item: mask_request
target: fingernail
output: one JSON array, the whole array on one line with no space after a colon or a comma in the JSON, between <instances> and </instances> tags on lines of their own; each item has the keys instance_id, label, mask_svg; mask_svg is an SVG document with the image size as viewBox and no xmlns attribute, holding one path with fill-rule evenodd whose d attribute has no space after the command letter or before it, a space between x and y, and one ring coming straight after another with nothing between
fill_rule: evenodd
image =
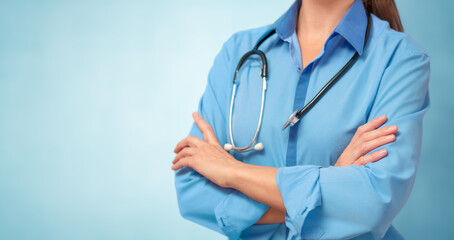
<instances>
[{"instance_id":1,"label":"fingernail","mask_svg":"<svg viewBox=\"0 0 454 240\"><path fill-rule=\"evenodd\" d=\"M395 125L391 126L390 126L387 128L391 131L393 131L397 129L397 126Z\"/></svg>"},{"instance_id":2,"label":"fingernail","mask_svg":"<svg viewBox=\"0 0 454 240\"><path fill-rule=\"evenodd\" d=\"M381 155L386 154L386 150L384 149L380 150L379 152Z\"/></svg>"},{"instance_id":3,"label":"fingernail","mask_svg":"<svg viewBox=\"0 0 454 240\"><path fill-rule=\"evenodd\" d=\"M392 140L396 137L395 136L393 133L392 135L389 135L388 134L387 139Z\"/></svg>"}]
</instances>

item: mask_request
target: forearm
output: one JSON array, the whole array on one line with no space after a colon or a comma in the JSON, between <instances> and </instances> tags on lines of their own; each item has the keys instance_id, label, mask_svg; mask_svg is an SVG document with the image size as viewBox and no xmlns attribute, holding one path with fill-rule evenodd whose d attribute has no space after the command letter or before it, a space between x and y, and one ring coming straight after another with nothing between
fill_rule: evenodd
<instances>
[{"instance_id":1,"label":"forearm","mask_svg":"<svg viewBox=\"0 0 454 240\"><path fill-rule=\"evenodd\" d=\"M286 211L281 194L276 183L276 176L277 168L253 165L249 164L240 164L234 166L231 170L231 177L227 183L228 187L234 188L255 200L285 213Z\"/></svg>"},{"instance_id":2,"label":"forearm","mask_svg":"<svg viewBox=\"0 0 454 240\"><path fill-rule=\"evenodd\" d=\"M274 208L269 208L268 211L254 224L271 224L284 223L285 221L285 214L282 212Z\"/></svg>"}]
</instances>

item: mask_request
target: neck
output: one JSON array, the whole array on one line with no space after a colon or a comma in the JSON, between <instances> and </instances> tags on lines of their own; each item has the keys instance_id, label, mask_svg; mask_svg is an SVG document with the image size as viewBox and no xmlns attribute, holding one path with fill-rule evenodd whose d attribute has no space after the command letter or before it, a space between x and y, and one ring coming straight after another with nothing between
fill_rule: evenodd
<instances>
[{"instance_id":1,"label":"neck","mask_svg":"<svg viewBox=\"0 0 454 240\"><path fill-rule=\"evenodd\" d=\"M297 27L297 36L316 41L322 38L326 38L331 33L354 2L354 0L302 0L302 2L299 13Z\"/></svg>"}]
</instances>

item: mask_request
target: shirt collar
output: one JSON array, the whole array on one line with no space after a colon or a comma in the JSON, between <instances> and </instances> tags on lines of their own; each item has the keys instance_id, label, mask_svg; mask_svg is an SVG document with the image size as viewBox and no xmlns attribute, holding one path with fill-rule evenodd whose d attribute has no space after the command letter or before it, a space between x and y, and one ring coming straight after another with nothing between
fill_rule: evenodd
<instances>
[{"instance_id":1,"label":"shirt collar","mask_svg":"<svg viewBox=\"0 0 454 240\"><path fill-rule=\"evenodd\" d=\"M283 40L284 40L291 36L292 33L296 31L296 27L298 18L298 14L301 4L301 0L296 0L288 10L274 23L277 35Z\"/></svg>"},{"instance_id":2,"label":"shirt collar","mask_svg":"<svg viewBox=\"0 0 454 240\"><path fill-rule=\"evenodd\" d=\"M367 26L367 18L366 11L362 2L362 0L355 0L355 1L341 20L332 33L337 33L347 40L352 47L361 55L363 51L365 34ZM296 0L292 5L274 24L276 31L277 35L283 40L288 39L296 30L298 15L302 0Z\"/></svg>"}]
</instances>

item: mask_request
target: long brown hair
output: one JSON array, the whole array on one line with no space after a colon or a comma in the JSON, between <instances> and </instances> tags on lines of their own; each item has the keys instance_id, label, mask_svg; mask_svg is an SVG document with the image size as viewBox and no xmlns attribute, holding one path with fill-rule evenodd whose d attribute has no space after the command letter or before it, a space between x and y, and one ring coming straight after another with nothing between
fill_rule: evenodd
<instances>
[{"instance_id":1,"label":"long brown hair","mask_svg":"<svg viewBox=\"0 0 454 240\"><path fill-rule=\"evenodd\" d=\"M380 19L388 21L390 25L390 27L397 31L402 32L404 31L398 11L394 0L362 0L365 7L368 12L373 14L380 18Z\"/></svg>"}]
</instances>

